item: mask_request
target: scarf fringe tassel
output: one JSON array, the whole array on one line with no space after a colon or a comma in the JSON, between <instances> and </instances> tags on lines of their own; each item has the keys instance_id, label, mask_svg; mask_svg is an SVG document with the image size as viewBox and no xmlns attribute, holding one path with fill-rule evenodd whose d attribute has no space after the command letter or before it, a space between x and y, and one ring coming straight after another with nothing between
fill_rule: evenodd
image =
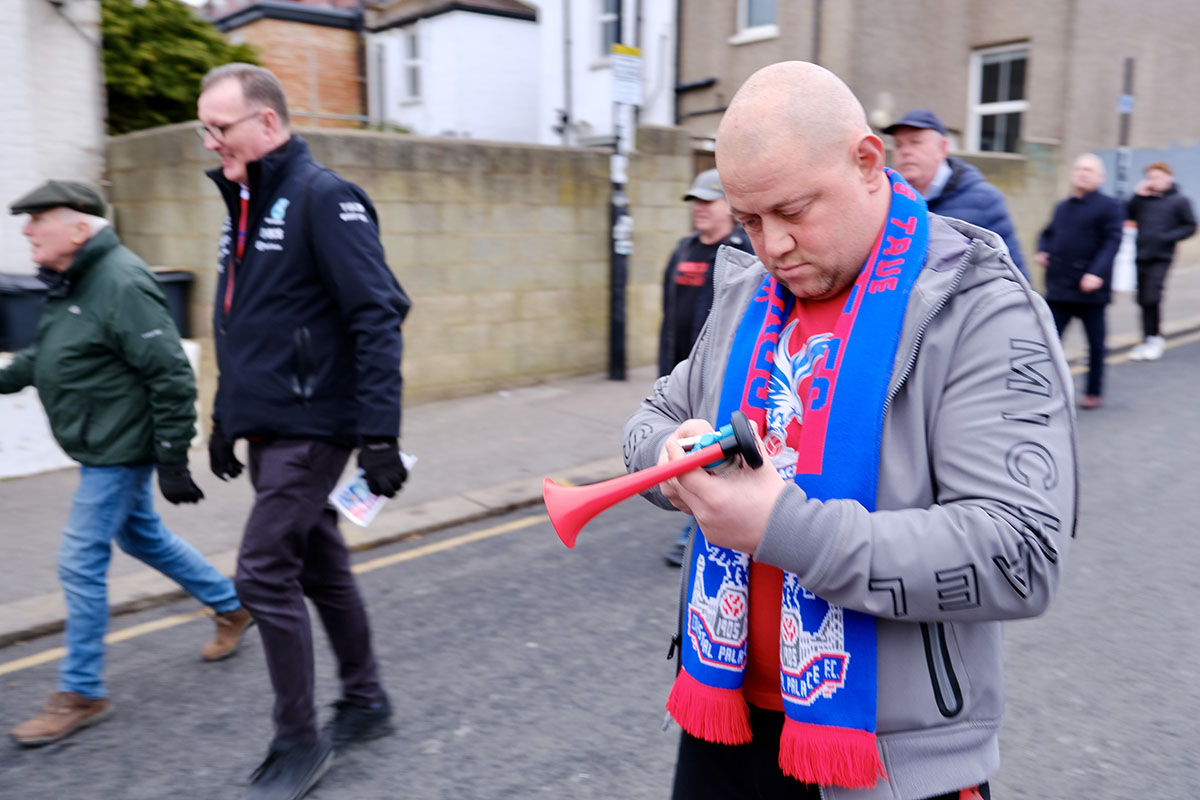
<instances>
[{"instance_id":1,"label":"scarf fringe tassel","mask_svg":"<svg viewBox=\"0 0 1200 800\"><path fill-rule=\"evenodd\" d=\"M888 779L880 758L874 733L866 730L805 723L787 717L780 740L779 765L785 774L804 782L817 785L864 789L873 787L879 778Z\"/></svg>"},{"instance_id":2,"label":"scarf fringe tassel","mask_svg":"<svg viewBox=\"0 0 1200 800\"><path fill-rule=\"evenodd\" d=\"M709 686L700 682L681 669L672 687L666 706L667 711L687 733L705 741L730 745L746 744L752 740L749 718L749 709L740 690L727 689Z\"/></svg>"}]
</instances>

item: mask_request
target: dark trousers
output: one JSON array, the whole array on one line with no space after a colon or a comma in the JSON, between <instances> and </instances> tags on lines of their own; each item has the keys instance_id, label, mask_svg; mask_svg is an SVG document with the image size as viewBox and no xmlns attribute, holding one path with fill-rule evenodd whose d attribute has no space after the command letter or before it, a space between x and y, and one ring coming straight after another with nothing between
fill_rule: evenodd
<instances>
[{"instance_id":1,"label":"dark trousers","mask_svg":"<svg viewBox=\"0 0 1200 800\"><path fill-rule=\"evenodd\" d=\"M778 764L779 742L784 720L784 713L749 706L752 740L749 744L734 746L710 743L682 732L671 800L821 800L818 787L804 784L783 774ZM956 791L927 800L960 800L960 792ZM976 788L984 800L990 800L989 786L985 783Z\"/></svg>"},{"instance_id":2,"label":"dark trousers","mask_svg":"<svg viewBox=\"0 0 1200 800\"><path fill-rule=\"evenodd\" d=\"M1098 303L1060 302L1055 300L1049 304L1060 338L1070 320L1076 317L1080 319L1085 329L1089 351L1089 370L1086 382L1086 394L1097 396L1102 394L1106 350L1105 346L1106 330L1106 304Z\"/></svg>"},{"instance_id":3,"label":"dark trousers","mask_svg":"<svg viewBox=\"0 0 1200 800\"><path fill-rule=\"evenodd\" d=\"M1136 261L1137 281L1137 301L1141 307L1143 331L1145 337L1160 335L1161 302L1167 273L1171 264L1169 259L1157 259L1155 260L1140 260Z\"/></svg>"},{"instance_id":4,"label":"dark trousers","mask_svg":"<svg viewBox=\"0 0 1200 800\"><path fill-rule=\"evenodd\" d=\"M281 439L249 446L249 474L257 495L242 540L235 581L238 596L258 624L276 698L273 715L277 738L295 742L312 742L317 738L312 629L304 598L308 597L317 609L337 659L344 698L365 705L384 699L370 642L370 632L364 604L350 569L349 553L337 527L336 511L329 506L326 498L339 479L351 450L318 440Z\"/></svg>"}]
</instances>

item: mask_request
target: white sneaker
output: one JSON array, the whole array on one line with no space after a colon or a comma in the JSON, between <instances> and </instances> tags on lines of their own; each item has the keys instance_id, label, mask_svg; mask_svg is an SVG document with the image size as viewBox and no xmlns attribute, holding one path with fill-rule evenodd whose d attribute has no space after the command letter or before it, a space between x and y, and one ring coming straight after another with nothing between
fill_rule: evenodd
<instances>
[{"instance_id":1,"label":"white sneaker","mask_svg":"<svg viewBox=\"0 0 1200 800\"><path fill-rule=\"evenodd\" d=\"M1147 342L1144 341L1133 346L1130 350L1128 356L1129 360L1134 361L1144 361L1147 348Z\"/></svg>"},{"instance_id":2,"label":"white sneaker","mask_svg":"<svg viewBox=\"0 0 1200 800\"><path fill-rule=\"evenodd\" d=\"M1161 358L1165 349L1165 339L1161 336L1149 336L1144 343L1145 349L1141 360L1154 361Z\"/></svg>"}]
</instances>

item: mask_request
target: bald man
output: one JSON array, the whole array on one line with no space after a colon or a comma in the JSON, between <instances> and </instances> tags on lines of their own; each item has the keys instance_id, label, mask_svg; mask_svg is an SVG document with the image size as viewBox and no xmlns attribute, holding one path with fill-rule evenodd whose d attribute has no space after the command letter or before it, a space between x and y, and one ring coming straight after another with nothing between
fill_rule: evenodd
<instances>
[{"instance_id":1,"label":"bald man","mask_svg":"<svg viewBox=\"0 0 1200 800\"><path fill-rule=\"evenodd\" d=\"M691 357L658 383L624 427L626 464L631 471L684 457L684 439L710 431L742 410L756 427L764 467L714 473L693 470L646 493L652 503L694 515L700 525L688 548L680 631L674 642L682 656L667 708L683 730L674 780L674 798L912 799L989 797L987 781L998 769L998 731L1003 712L1001 621L1041 614L1057 592L1075 522L1077 492L1070 376L1048 310L1019 275L996 234L929 213L920 194L884 165L884 149L854 95L835 75L810 63L784 62L757 71L736 94L718 130L716 157L732 212L751 238L756 256L724 247L715 265L715 301L707 325Z\"/></svg>"},{"instance_id":2,"label":"bald man","mask_svg":"<svg viewBox=\"0 0 1200 800\"><path fill-rule=\"evenodd\" d=\"M1078 317L1085 328L1089 349L1089 366L1084 397L1079 404L1082 409L1096 409L1102 406L1106 327L1106 307L1111 299L1111 281L1114 259L1120 245L1124 212L1119 201L1098 191L1107 176L1103 163L1095 154L1084 154L1075 159L1070 176L1071 192L1069 197L1058 204L1050 222L1040 235L1035 261L1045 269L1045 296L1060 334L1072 319Z\"/></svg>"}]
</instances>

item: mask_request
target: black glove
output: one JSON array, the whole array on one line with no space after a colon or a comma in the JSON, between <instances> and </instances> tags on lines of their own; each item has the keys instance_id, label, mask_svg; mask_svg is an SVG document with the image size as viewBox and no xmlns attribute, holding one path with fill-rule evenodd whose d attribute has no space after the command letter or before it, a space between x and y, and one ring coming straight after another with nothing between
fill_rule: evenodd
<instances>
[{"instance_id":1,"label":"black glove","mask_svg":"<svg viewBox=\"0 0 1200 800\"><path fill-rule=\"evenodd\" d=\"M169 463L158 463L157 468L160 488L165 498L172 504L189 503L196 503L204 497L203 492L193 481L186 461Z\"/></svg>"},{"instance_id":2,"label":"black glove","mask_svg":"<svg viewBox=\"0 0 1200 800\"><path fill-rule=\"evenodd\" d=\"M358 466L363 469L370 492L391 498L395 496L407 478L407 470L400 459L398 439L394 438L365 439L358 456Z\"/></svg>"},{"instance_id":3,"label":"black glove","mask_svg":"<svg viewBox=\"0 0 1200 800\"><path fill-rule=\"evenodd\" d=\"M219 424L214 420L208 448L210 460L210 470L221 480L238 477L243 469L243 465L236 457L234 451L234 442L225 436Z\"/></svg>"}]
</instances>

